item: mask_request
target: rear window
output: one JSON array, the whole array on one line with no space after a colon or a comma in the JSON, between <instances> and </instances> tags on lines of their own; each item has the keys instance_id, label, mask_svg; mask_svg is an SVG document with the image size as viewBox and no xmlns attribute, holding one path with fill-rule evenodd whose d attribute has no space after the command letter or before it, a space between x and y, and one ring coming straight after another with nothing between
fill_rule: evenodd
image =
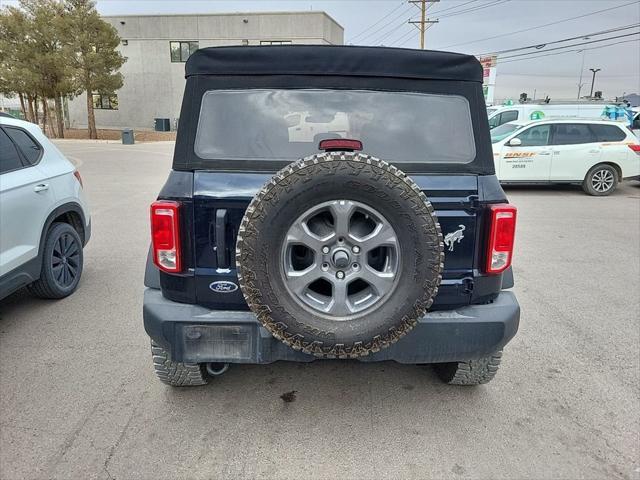
<instances>
[{"instance_id":1,"label":"rear window","mask_svg":"<svg viewBox=\"0 0 640 480\"><path fill-rule=\"evenodd\" d=\"M565 124L562 123L554 125L553 145L565 145L591 143L595 141L588 124Z\"/></svg>"},{"instance_id":2,"label":"rear window","mask_svg":"<svg viewBox=\"0 0 640 480\"><path fill-rule=\"evenodd\" d=\"M206 92L203 97L195 143L195 153L203 159L272 160L292 160L318 152L318 142L330 138L348 138L362 141L365 152L394 162L468 163L474 160L476 152L469 103L463 96L359 90L293 89L254 89L250 90L214 90Z\"/></svg>"},{"instance_id":3,"label":"rear window","mask_svg":"<svg viewBox=\"0 0 640 480\"><path fill-rule=\"evenodd\" d=\"M624 140L626 138L626 134L618 127L614 125L594 124L590 126L596 137L596 141L601 142L615 142Z\"/></svg>"}]
</instances>

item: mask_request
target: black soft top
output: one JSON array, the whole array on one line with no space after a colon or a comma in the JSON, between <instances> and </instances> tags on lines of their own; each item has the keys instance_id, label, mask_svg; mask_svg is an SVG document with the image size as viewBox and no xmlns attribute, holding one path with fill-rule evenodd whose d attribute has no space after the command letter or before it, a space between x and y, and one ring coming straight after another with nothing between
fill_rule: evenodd
<instances>
[{"instance_id":1,"label":"black soft top","mask_svg":"<svg viewBox=\"0 0 640 480\"><path fill-rule=\"evenodd\" d=\"M388 77L434 80L466 81L482 83L483 77L482 67L474 56L447 52L379 47L309 45L284 45L282 46L241 46L211 47L198 50L190 56L186 64L186 77L199 75L308 75L331 76Z\"/></svg>"}]
</instances>

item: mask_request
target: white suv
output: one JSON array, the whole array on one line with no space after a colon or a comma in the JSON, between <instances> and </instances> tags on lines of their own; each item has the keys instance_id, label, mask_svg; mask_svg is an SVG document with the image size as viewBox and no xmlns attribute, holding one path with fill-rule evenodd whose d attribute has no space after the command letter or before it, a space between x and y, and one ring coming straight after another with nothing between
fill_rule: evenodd
<instances>
[{"instance_id":1,"label":"white suv","mask_svg":"<svg viewBox=\"0 0 640 480\"><path fill-rule=\"evenodd\" d=\"M630 129L616 121L567 119L565 120L517 121L499 126L491 131L495 165L498 178L502 184L517 183L574 183L581 184L586 193L597 196L610 195L622 179L636 178L640 177L640 146L637 138Z\"/></svg>"},{"instance_id":2,"label":"white suv","mask_svg":"<svg viewBox=\"0 0 640 480\"><path fill-rule=\"evenodd\" d=\"M74 166L46 137L37 125L0 115L0 300L23 286L28 286L32 293L43 298L63 298L74 292L78 285L83 267L83 248L89 239L91 231L90 217L83 191L81 178Z\"/></svg>"}]
</instances>

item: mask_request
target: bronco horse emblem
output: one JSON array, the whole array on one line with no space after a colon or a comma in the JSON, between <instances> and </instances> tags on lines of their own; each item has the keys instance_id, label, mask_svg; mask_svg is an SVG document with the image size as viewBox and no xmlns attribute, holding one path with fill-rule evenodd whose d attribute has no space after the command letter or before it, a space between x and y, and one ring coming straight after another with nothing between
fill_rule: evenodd
<instances>
[{"instance_id":1,"label":"bronco horse emblem","mask_svg":"<svg viewBox=\"0 0 640 480\"><path fill-rule=\"evenodd\" d=\"M463 225L459 225L459 229L453 232L447 234L444 239L444 243L449 247L448 250L453 252L455 242L460 243L464 237L463 233L466 227Z\"/></svg>"}]
</instances>

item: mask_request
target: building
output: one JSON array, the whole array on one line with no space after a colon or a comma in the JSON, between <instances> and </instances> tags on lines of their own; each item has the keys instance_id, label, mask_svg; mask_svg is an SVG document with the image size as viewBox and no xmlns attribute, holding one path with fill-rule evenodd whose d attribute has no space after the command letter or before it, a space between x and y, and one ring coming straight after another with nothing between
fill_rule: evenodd
<instances>
[{"instance_id":1,"label":"building","mask_svg":"<svg viewBox=\"0 0 640 480\"><path fill-rule=\"evenodd\" d=\"M22 119L21 105L18 97L16 96L8 98L1 94L0 95L0 112L7 113Z\"/></svg>"},{"instance_id":2,"label":"building","mask_svg":"<svg viewBox=\"0 0 640 480\"><path fill-rule=\"evenodd\" d=\"M190 54L198 48L232 45L321 44L343 44L344 28L324 12L316 11L301 12L241 13L190 15L116 16L102 18L116 28L121 38L120 50L127 60L121 69L124 79L124 86L114 95L103 95L99 92L92 92L97 128L122 128L153 129L156 117L169 119L172 131L177 124L185 82L184 75L184 64ZM87 124L86 97L82 95L68 102L70 128L85 128Z\"/></svg>"}]
</instances>

